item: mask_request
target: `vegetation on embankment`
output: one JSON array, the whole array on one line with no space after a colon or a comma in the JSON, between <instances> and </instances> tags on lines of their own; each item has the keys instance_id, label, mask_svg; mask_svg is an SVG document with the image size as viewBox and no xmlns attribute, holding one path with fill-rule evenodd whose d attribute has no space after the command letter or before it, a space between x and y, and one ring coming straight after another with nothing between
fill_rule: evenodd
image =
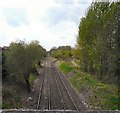
<instances>
[{"instance_id":1,"label":"vegetation on embankment","mask_svg":"<svg viewBox=\"0 0 120 113\"><path fill-rule=\"evenodd\" d=\"M118 97L118 87L114 85L110 84L107 84L100 81L94 78L94 76L82 71L81 70L80 68L73 65L73 63L69 62L63 62L63 61L58 63L59 67L66 76L67 77L70 73L74 74L69 78L69 81L72 85L79 93L83 95L85 102L92 108L90 109L109 110L115 110L120 109L119 103L120 101L120 97Z\"/></svg>"},{"instance_id":2,"label":"vegetation on embankment","mask_svg":"<svg viewBox=\"0 0 120 113\"><path fill-rule=\"evenodd\" d=\"M74 58L79 60L81 64L81 69L85 72L87 72L91 74L97 75L96 77L100 80L113 84L118 84L119 70L119 52L120 54L119 45L119 32L118 27L120 23L119 15L120 7L119 8L120 2L93 2L88 9L85 16L82 18L79 24L77 39L76 46L72 51L73 55Z\"/></svg>"},{"instance_id":3,"label":"vegetation on embankment","mask_svg":"<svg viewBox=\"0 0 120 113\"><path fill-rule=\"evenodd\" d=\"M72 50L71 52L72 48L69 46L61 46L57 48L55 47L53 47L49 52L50 55L55 58L62 59L66 59L71 58L72 54Z\"/></svg>"},{"instance_id":4,"label":"vegetation on embankment","mask_svg":"<svg viewBox=\"0 0 120 113\"><path fill-rule=\"evenodd\" d=\"M15 108L19 108L21 105L21 103L26 95L28 95L31 91L31 86L32 86L34 81L36 78L37 71L41 66L41 61L46 55L46 50L41 46L40 46L38 41L32 41L29 43L27 43L23 41L20 41L16 42L12 42L9 47L6 47L2 48L2 86L2 97L3 101L2 106L3 109L6 109L11 108L9 109Z\"/></svg>"},{"instance_id":5,"label":"vegetation on embankment","mask_svg":"<svg viewBox=\"0 0 120 113\"><path fill-rule=\"evenodd\" d=\"M119 45L119 32L118 27L120 23L119 14L118 14L120 9L119 5L120 3L118 2L92 2L92 3L86 12L85 16L81 18L79 25L78 32L76 40L76 46L73 48L66 46L51 49L51 51L50 52L52 57L65 60L68 59L66 60L73 58L79 60L82 72L88 72L86 73L93 74L98 79L107 83L114 84L118 85L119 71L119 52L120 54Z\"/></svg>"},{"instance_id":6,"label":"vegetation on embankment","mask_svg":"<svg viewBox=\"0 0 120 113\"><path fill-rule=\"evenodd\" d=\"M70 81L75 88L81 93L83 93L83 95L86 95L86 99L91 107L95 109L116 109L120 108L120 104L118 105L120 98L118 93L119 78L120 69L119 62L119 52L120 54L119 47L119 32L118 27L120 23L119 14L118 14L120 9L119 4L120 6L120 2L93 2L87 10L85 16L81 18L79 25L77 38L76 42L76 46L70 50L71 54L66 55L67 51L63 49L63 50L59 52L54 52L54 49L53 52L53 57L67 61L66 59L70 58L70 62L72 58L78 61L80 63L75 63L74 62L74 66L71 66L71 63L62 63L60 66L61 70L66 74L70 72L75 75L70 78ZM60 57L56 57L56 54L57 53L57 54ZM76 67L75 65L77 64L80 66Z\"/></svg>"},{"instance_id":7,"label":"vegetation on embankment","mask_svg":"<svg viewBox=\"0 0 120 113\"><path fill-rule=\"evenodd\" d=\"M35 74L31 73L29 77L29 81L32 86L33 83L36 79L37 78Z\"/></svg>"},{"instance_id":8,"label":"vegetation on embankment","mask_svg":"<svg viewBox=\"0 0 120 113\"><path fill-rule=\"evenodd\" d=\"M70 62L65 62L67 63L61 63L60 68L64 73L65 74L67 74L75 69L74 67L70 66Z\"/></svg>"},{"instance_id":9,"label":"vegetation on embankment","mask_svg":"<svg viewBox=\"0 0 120 113\"><path fill-rule=\"evenodd\" d=\"M24 82L22 81L21 81L14 76L12 76L8 78L8 76L4 81L2 87L2 109L9 109L18 108L22 105L20 104L23 100L23 97L27 94L26 90L27 90Z\"/></svg>"}]
</instances>

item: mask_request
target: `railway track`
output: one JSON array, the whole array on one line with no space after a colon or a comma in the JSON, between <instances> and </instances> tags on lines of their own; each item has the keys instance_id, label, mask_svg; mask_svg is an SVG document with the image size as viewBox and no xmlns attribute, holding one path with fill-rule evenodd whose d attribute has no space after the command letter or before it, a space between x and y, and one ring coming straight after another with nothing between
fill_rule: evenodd
<instances>
[{"instance_id":1,"label":"railway track","mask_svg":"<svg viewBox=\"0 0 120 113\"><path fill-rule=\"evenodd\" d=\"M68 84L66 84L66 82L62 76L64 76L60 74L62 73L59 73L57 69L54 65L55 64L49 63L49 64L48 66L46 62L46 67L44 69L44 74L42 80L42 82L40 84L39 94L37 103L37 107L35 107L39 110L63 110L68 111L66 110L73 111L78 111L82 109L79 107L79 103L75 102L76 101L73 96L72 94L71 96L71 91L69 87L68 88Z\"/></svg>"},{"instance_id":2,"label":"railway track","mask_svg":"<svg viewBox=\"0 0 120 113\"><path fill-rule=\"evenodd\" d=\"M36 99L35 103L36 109L22 110L23 111L17 110L19 111L13 110L9 110L8 109L8 113L16 113L16 112L20 113L25 111L27 113L46 113L100 113L100 111L91 111L86 109L84 105L81 101L79 97L75 91L70 85L68 81L67 81L65 77L55 66L55 65L50 62L48 66L46 62L46 67L44 67L43 71L40 75L37 82L38 83L40 83L39 85L37 84L37 86L38 86L36 91L36 95L33 96L39 96ZM116 111L112 111L109 113L119 113ZM3 113L6 113L7 111L4 110ZM36 103L37 101L37 105ZM33 102L32 104L34 104ZM105 112L104 110L103 112Z\"/></svg>"},{"instance_id":3,"label":"railway track","mask_svg":"<svg viewBox=\"0 0 120 113\"><path fill-rule=\"evenodd\" d=\"M55 67L57 72L58 72L61 77L64 82L65 80L64 84L65 82L65 85L70 93L72 98L73 98L73 99L75 103L78 108L79 111L83 110L87 110L88 108L89 107L85 104L87 103L85 103L80 99L79 95L75 90L73 87L72 85L71 87L71 85L66 79L63 73L56 68L58 67Z\"/></svg>"},{"instance_id":4,"label":"railway track","mask_svg":"<svg viewBox=\"0 0 120 113\"><path fill-rule=\"evenodd\" d=\"M49 90L48 97L49 95L48 101L49 99L48 104L48 108L50 111L51 107L51 90L50 83L50 79L49 72L47 76L48 80L48 92Z\"/></svg>"},{"instance_id":5,"label":"railway track","mask_svg":"<svg viewBox=\"0 0 120 113\"><path fill-rule=\"evenodd\" d=\"M37 104L36 108L39 109L40 103L42 92L44 80L45 76L44 78L43 76L42 81L40 85L40 90L39 91ZM44 73L43 74L44 76Z\"/></svg>"},{"instance_id":6,"label":"railway track","mask_svg":"<svg viewBox=\"0 0 120 113\"><path fill-rule=\"evenodd\" d=\"M64 90L60 90L66 92L66 98L69 100L70 104L69 102L70 106L71 107L67 106L66 109L72 110L70 109L78 111L78 109L72 97L71 96L71 95L68 90L66 86L65 85L65 84L60 75L56 70L54 67L54 72L56 73L56 77L58 77L58 80L62 81L61 82L62 87L63 85ZM64 95L61 96L64 97ZM65 100L65 99L64 98L64 100ZM67 104L67 103L66 102L66 104Z\"/></svg>"},{"instance_id":7,"label":"railway track","mask_svg":"<svg viewBox=\"0 0 120 113\"><path fill-rule=\"evenodd\" d=\"M51 69L53 76L53 78L56 84L58 90L59 96L59 100L60 98L59 102L61 100L60 110L61 108L65 110L66 110L66 109L63 97L62 98L62 94L58 83L54 73L52 67Z\"/></svg>"},{"instance_id":8,"label":"railway track","mask_svg":"<svg viewBox=\"0 0 120 113\"><path fill-rule=\"evenodd\" d=\"M50 110L50 105L51 107L50 102L50 92L49 81L49 77L47 71L48 73L46 66L44 70L45 72L44 73L42 82L40 86L39 97L38 98L37 109L45 110L43 109L47 110Z\"/></svg>"}]
</instances>

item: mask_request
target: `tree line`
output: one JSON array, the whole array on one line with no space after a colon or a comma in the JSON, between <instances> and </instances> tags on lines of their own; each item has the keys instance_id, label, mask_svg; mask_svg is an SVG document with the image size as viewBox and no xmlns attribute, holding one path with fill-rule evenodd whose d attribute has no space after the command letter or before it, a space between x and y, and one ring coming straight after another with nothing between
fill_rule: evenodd
<instances>
[{"instance_id":1,"label":"tree line","mask_svg":"<svg viewBox=\"0 0 120 113\"><path fill-rule=\"evenodd\" d=\"M20 41L16 42L12 42L9 47L3 48L2 49L2 74L3 80L7 77L16 76L14 77L18 78L26 83L26 86L29 92L30 92L31 88L30 87L29 78L30 74L36 72L37 67L40 65L41 61L46 55L46 50L41 46L40 46L38 41L31 41L30 43L26 43L23 41Z\"/></svg>"},{"instance_id":2,"label":"tree line","mask_svg":"<svg viewBox=\"0 0 120 113\"><path fill-rule=\"evenodd\" d=\"M111 83L118 83L119 71L119 54L120 56L119 50L120 52L118 45L119 47L119 41L120 37L119 33L120 19L120 14L119 16L120 11L120 7L119 2L93 2L88 9L85 16L81 19L79 26L78 31L76 46L73 48L72 48L69 46L64 46L56 48L52 48L50 51L50 53L54 58L65 59L72 58L77 59L80 63L80 68L85 72L87 72L93 75L100 80Z\"/></svg>"},{"instance_id":3,"label":"tree line","mask_svg":"<svg viewBox=\"0 0 120 113\"><path fill-rule=\"evenodd\" d=\"M49 51L51 52L49 52L52 57L65 60L66 59L70 58L72 55L72 48L69 46L61 46L57 48L55 47L54 47Z\"/></svg>"},{"instance_id":4,"label":"tree line","mask_svg":"<svg viewBox=\"0 0 120 113\"><path fill-rule=\"evenodd\" d=\"M86 72L88 72L97 76L97 78L101 80L110 82L111 84L115 79L115 82L118 78L119 74L119 59L120 61L119 54L120 56L119 51L120 51L118 47L120 37L119 33L119 29L118 27L120 24L120 14L119 16L120 10L120 3L118 2L93 2L89 8L87 12L85 17L82 18L80 22L78 31L77 42L76 46L73 50L73 57L79 60L81 65L81 69Z\"/></svg>"}]
</instances>

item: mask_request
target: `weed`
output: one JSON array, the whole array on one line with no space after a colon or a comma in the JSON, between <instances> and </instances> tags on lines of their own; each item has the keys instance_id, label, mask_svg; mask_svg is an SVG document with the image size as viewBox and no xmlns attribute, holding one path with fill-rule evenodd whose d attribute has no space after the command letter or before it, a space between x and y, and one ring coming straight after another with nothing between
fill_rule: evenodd
<instances>
[{"instance_id":1,"label":"weed","mask_svg":"<svg viewBox=\"0 0 120 113\"><path fill-rule=\"evenodd\" d=\"M63 63L60 65L60 69L64 72L62 73L67 74L70 72L74 70L74 68L69 64L71 63Z\"/></svg>"},{"instance_id":2,"label":"weed","mask_svg":"<svg viewBox=\"0 0 120 113\"><path fill-rule=\"evenodd\" d=\"M29 80L31 85L34 81L35 81L36 77L35 75L31 74L30 73Z\"/></svg>"},{"instance_id":3,"label":"weed","mask_svg":"<svg viewBox=\"0 0 120 113\"><path fill-rule=\"evenodd\" d=\"M78 69L71 65L71 63L63 62L61 62L60 66L59 64L60 69L65 73L63 74L68 74L70 72L76 72L69 80L73 87L79 91L79 92L85 96L88 103L88 104L92 106L92 109L107 110L115 110L120 109L119 102L120 104L120 97L118 97L118 90L117 86L109 84L101 83L103 82L99 81L92 77L93 76L89 74L81 71L82 70ZM91 92L89 93L86 92Z\"/></svg>"}]
</instances>

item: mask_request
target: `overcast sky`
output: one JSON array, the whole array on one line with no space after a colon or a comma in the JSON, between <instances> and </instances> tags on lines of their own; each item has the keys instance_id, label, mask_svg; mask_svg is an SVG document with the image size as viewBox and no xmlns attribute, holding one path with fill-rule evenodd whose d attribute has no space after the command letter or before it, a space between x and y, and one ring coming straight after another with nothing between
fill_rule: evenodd
<instances>
[{"instance_id":1,"label":"overcast sky","mask_svg":"<svg viewBox=\"0 0 120 113\"><path fill-rule=\"evenodd\" d=\"M55 46L57 47L61 45L69 45L74 46L76 42L76 38L78 30L78 26L81 18L82 17L84 16L87 9L90 5L92 1L93 0L0 0L0 46L5 46L10 44L10 42L20 40L24 40L28 42L32 40L38 40L42 46L48 50Z\"/></svg>"}]
</instances>

